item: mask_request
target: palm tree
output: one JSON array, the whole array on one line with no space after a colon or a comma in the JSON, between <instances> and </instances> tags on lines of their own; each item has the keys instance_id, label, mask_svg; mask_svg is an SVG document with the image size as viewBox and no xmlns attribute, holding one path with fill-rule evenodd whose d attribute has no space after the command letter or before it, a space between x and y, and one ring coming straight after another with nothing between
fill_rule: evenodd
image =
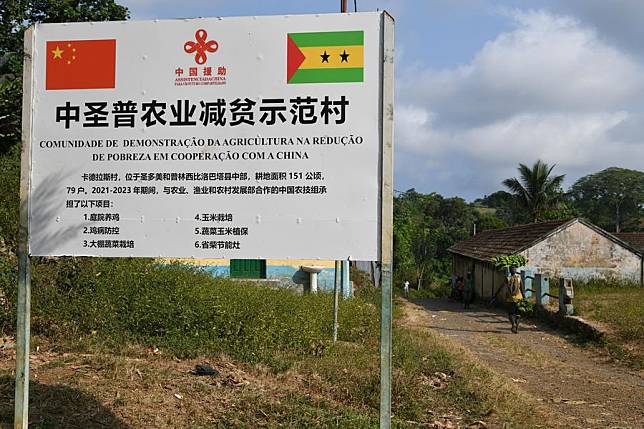
<instances>
[{"instance_id":1,"label":"palm tree","mask_svg":"<svg viewBox=\"0 0 644 429\"><path fill-rule=\"evenodd\" d=\"M523 164L519 164L518 170L520 175L520 179L514 178L507 179L502 182L515 197L520 207L524 209L530 216L532 222L537 222L542 219L546 211L555 208L560 201L561 197L561 188L565 175L551 176L552 171L556 164L550 165L538 159L531 168Z\"/></svg>"}]
</instances>

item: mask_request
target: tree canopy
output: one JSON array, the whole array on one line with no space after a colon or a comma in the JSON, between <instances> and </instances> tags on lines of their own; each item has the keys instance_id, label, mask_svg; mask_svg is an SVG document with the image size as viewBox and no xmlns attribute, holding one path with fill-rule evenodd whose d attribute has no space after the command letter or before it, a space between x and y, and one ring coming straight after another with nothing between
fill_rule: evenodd
<instances>
[{"instance_id":1,"label":"tree canopy","mask_svg":"<svg viewBox=\"0 0 644 429\"><path fill-rule=\"evenodd\" d=\"M419 288L432 282L444 280L450 275L451 258L446 250L453 244L470 236L477 216L475 209L459 197L445 198L436 193L422 194L411 189L394 198L394 269L398 281L413 279Z\"/></svg>"},{"instance_id":2,"label":"tree canopy","mask_svg":"<svg viewBox=\"0 0 644 429\"><path fill-rule=\"evenodd\" d=\"M119 5L112 0L0 0L0 175L3 185L0 191L0 249L6 245L12 250L15 246L18 222L20 159L20 144L22 101L23 45L24 32L31 24L38 23L123 20L128 18L128 8Z\"/></svg>"},{"instance_id":3,"label":"tree canopy","mask_svg":"<svg viewBox=\"0 0 644 429\"><path fill-rule=\"evenodd\" d=\"M493 229L485 226L493 222L497 223L496 220L490 218L490 214L494 218L502 222L503 225L497 227L501 227L516 224L522 216L520 214L517 209L517 205L514 196L508 192L500 190L475 200L474 203L475 205L493 210L493 214L488 212L481 216L481 226L480 230Z\"/></svg>"},{"instance_id":4,"label":"tree canopy","mask_svg":"<svg viewBox=\"0 0 644 429\"><path fill-rule=\"evenodd\" d=\"M503 185L512 193L519 208L523 210L528 220L532 222L536 222L553 217L553 211L560 207L563 201L563 193L562 186L565 175L552 175L555 165L550 165L538 159L531 168L524 164L519 164L518 170L520 178L510 178L503 181Z\"/></svg>"},{"instance_id":5,"label":"tree canopy","mask_svg":"<svg viewBox=\"0 0 644 429\"><path fill-rule=\"evenodd\" d=\"M38 23L124 20L129 17L127 8L119 5L113 0L0 0L0 153L5 153L20 140L22 93L23 43L24 32L31 24Z\"/></svg>"},{"instance_id":6,"label":"tree canopy","mask_svg":"<svg viewBox=\"0 0 644 429\"><path fill-rule=\"evenodd\" d=\"M587 175L576 181L571 188L570 193L574 201L575 206L593 223L611 232L632 231L640 231L644 226L644 172L620 168L612 167L596 173Z\"/></svg>"}]
</instances>

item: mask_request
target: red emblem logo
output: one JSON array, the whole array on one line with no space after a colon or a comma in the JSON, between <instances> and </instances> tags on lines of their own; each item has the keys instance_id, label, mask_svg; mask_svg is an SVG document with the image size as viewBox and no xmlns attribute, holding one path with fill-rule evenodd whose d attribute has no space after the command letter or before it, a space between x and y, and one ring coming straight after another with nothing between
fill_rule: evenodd
<instances>
[{"instance_id":1,"label":"red emblem logo","mask_svg":"<svg viewBox=\"0 0 644 429\"><path fill-rule=\"evenodd\" d=\"M200 29L196 31L195 36L196 42L189 41L184 44L184 51L189 54L195 53L195 62L200 65L204 64L207 59L207 52L213 53L218 50L218 43L214 40L206 41L207 37L207 33L205 29Z\"/></svg>"}]
</instances>

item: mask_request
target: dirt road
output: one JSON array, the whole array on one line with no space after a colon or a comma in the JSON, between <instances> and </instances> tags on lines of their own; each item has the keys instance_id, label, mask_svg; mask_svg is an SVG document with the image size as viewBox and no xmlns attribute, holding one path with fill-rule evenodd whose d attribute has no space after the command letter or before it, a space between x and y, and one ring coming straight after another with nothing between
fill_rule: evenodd
<instances>
[{"instance_id":1,"label":"dirt road","mask_svg":"<svg viewBox=\"0 0 644 429\"><path fill-rule=\"evenodd\" d=\"M405 301L405 324L416 329L430 329L448 337L471 352L481 364L492 369L532 397L539 408L552 416L552 423L555 427L576 428L618 429L626 428L639 429L644 428L644 375L610 362L605 358L573 344L563 335L534 322L523 323L518 334L511 334L507 314L500 310L474 306L465 312L460 304L446 300L425 299L413 303Z\"/></svg>"}]
</instances>

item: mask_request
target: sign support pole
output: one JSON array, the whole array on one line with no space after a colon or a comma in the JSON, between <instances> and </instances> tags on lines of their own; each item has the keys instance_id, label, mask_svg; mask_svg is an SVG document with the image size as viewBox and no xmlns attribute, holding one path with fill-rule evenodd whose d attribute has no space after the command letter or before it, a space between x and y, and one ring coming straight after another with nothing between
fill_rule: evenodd
<instances>
[{"instance_id":1,"label":"sign support pole","mask_svg":"<svg viewBox=\"0 0 644 429\"><path fill-rule=\"evenodd\" d=\"M381 186L381 235L380 239L381 285L382 302L381 309L380 373L381 378L380 395L380 429L391 429L392 351L392 264L393 250L393 138L394 86L394 18L385 12L382 15L382 56L381 119L381 151L382 155Z\"/></svg>"},{"instance_id":2,"label":"sign support pole","mask_svg":"<svg viewBox=\"0 0 644 429\"><path fill-rule=\"evenodd\" d=\"M334 286L333 317L333 343L337 343L338 329L338 318L339 296L339 290L341 273L340 272L340 261L335 261L335 271Z\"/></svg>"},{"instance_id":3,"label":"sign support pole","mask_svg":"<svg viewBox=\"0 0 644 429\"><path fill-rule=\"evenodd\" d=\"M350 264L348 259L340 261L341 266L342 278L342 284L341 286L343 298L347 299L352 297L351 285L350 280Z\"/></svg>"},{"instance_id":4,"label":"sign support pole","mask_svg":"<svg viewBox=\"0 0 644 429\"><path fill-rule=\"evenodd\" d=\"M28 429L29 394L29 373L31 272L28 239L29 235L29 194L31 182L31 136L32 118L31 109L32 87L32 65L34 49L33 42L35 27L29 27L24 34L24 46L22 128L20 206L20 221L18 241L18 279L17 304L16 357L15 395L14 429Z\"/></svg>"}]
</instances>

